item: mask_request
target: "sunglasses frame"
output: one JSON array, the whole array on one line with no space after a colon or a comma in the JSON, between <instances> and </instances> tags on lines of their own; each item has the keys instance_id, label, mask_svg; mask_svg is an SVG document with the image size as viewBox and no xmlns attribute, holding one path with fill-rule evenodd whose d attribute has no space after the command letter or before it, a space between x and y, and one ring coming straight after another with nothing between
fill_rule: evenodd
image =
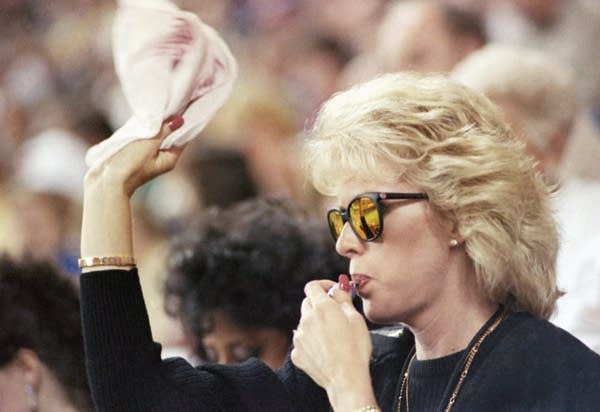
<instances>
[{"instance_id":1,"label":"sunglasses frame","mask_svg":"<svg viewBox=\"0 0 600 412\"><path fill-rule=\"evenodd\" d=\"M336 233L335 228L330 219L330 215L333 213L337 213L342 218L343 226L348 222L354 234L361 240L369 242L375 240L380 237L383 232L384 223L383 214L386 208L380 201L385 200L410 199L419 200L429 200L426 193L389 192L388 192L365 192L354 197L348 204L347 208L343 210L340 208L332 208L327 211L327 221L329 229L335 241L340 237ZM353 202L362 198L368 198L372 200L376 206L380 229L374 237L365 239L360 236L357 230L352 223L352 219L349 218L349 211Z\"/></svg>"}]
</instances>

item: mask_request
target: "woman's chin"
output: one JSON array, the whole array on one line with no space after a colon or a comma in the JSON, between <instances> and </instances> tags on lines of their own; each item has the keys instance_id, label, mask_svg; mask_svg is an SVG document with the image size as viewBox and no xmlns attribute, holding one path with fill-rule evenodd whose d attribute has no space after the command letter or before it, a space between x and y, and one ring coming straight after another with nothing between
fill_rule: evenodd
<instances>
[{"instance_id":1,"label":"woman's chin","mask_svg":"<svg viewBox=\"0 0 600 412\"><path fill-rule=\"evenodd\" d=\"M395 322L389 318L390 313L381 308L373 307L373 305L368 304L363 301L363 312L366 318L370 321L376 324L382 325L386 325L391 324Z\"/></svg>"}]
</instances>

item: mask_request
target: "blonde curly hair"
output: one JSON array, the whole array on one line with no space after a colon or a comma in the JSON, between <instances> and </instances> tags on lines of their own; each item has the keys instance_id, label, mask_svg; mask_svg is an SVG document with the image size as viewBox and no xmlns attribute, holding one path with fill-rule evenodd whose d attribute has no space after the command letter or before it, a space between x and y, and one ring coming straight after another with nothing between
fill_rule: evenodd
<instances>
[{"instance_id":1,"label":"blonde curly hair","mask_svg":"<svg viewBox=\"0 0 600 412\"><path fill-rule=\"evenodd\" d=\"M487 298L516 310L547 318L552 314L556 301L561 294L556 285L555 264L558 245L558 234L549 204L552 192L536 170L534 161L524 153L523 145L512 133L495 106L484 96L439 75L422 75L411 73L386 74L337 94L324 104L320 111L305 149L305 167L317 190L326 195L336 195L341 184L352 179L407 182L427 193L431 207L442 217L456 223L476 272L477 285Z\"/></svg>"}]
</instances>

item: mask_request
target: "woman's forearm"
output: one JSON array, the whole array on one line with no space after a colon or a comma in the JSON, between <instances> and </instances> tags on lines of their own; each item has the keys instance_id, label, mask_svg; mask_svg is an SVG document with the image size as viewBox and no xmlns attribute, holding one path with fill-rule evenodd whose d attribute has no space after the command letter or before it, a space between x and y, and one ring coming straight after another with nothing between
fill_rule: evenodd
<instances>
[{"instance_id":1,"label":"woman's forearm","mask_svg":"<svg viewBox=\"0 0 600 412\"><path fill-rule=\"evenodd\" d=\"M117 189L114 185L105 183L101 178L86 178L82 222L81 245L81 257L123 256L133 256L132 224L131 217L130 199L128 195ZM87 272L112 268L111 266L84 267L83 272Z\"/></svg>"},{"instance_id":2,"label":"woman's forearm","mask_svg":"<svg viewBox=\"0 0 600 412\"><path fill-rule=\"evenodd\" d=\"M174 120L163 126L158 136L148 139L140 139L130 143L100 165L87 172L84 183L84 201L81 240L81 255L85 258L114 257L119 256L132 257L133 251L132 228L130 198L137 188L156 177L171 170L175 165L184 147L174 147L164 150L159 149L163 139L183 124L183 118L179 117L178 123ZM94 266L83 268L85 272L115 268L114 266ZM127 265L120 264L119 269L127 268Z\"/></svg>"}]
</instances>

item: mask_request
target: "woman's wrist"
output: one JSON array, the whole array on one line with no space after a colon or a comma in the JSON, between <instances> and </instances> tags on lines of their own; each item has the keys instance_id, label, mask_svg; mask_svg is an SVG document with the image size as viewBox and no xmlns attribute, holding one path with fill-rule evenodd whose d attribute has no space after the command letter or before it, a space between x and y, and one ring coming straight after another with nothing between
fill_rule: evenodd
<instances>
[{"instance_id":1,"label":"woman's wrist","mask_svg":"<svg viewBox=\"0 0 600 412\"><path fill-rule=\"evenodd\" d=\"M373 394L371 393L362 395L362 394L351 393L346 389L346 393L342 395L345 398L334 401L330 397L329 399L334 411L347 412L345 411L358 412L380 412Z\"/></svg>"},{"instance_id":2,"label":"woman's wrist","mask_svg":"<svg viewBox=\"0 0 600 412\"><path fill-rule=\"evenodd\" d=\"M130 195L125 188L126 185L124 181L116 176L114 176L109 172L105 166L101 166L87 172L84 178L83 186L84 190L84 197L119 197L124 196L130 199Z\"/></svg>"},{"instance_id":3,"label":"woman's wrist","mask_svg":"<svg viewBox=\"0 0 600 412\"><path fill-rule=\"evenodd\" d=\"M376 405L367 405L356 410L353 412L381 412L381 409Z\"/></svg>"},{"instance_id":4,"label":"woman's wrist","mask_svg":"<svg viewBox=\"0 0 600 412\"><path fill-rule=\"evenodd\" d=\"M362 377L356 374L350 374L347 376L352 376L352 380L343 382L341 380L330 386L327 390L328 397L332 406L335 411L360 411L364 412L378 410L369 408L377 407L377 404L372 387L370 375L368 372Z\"/></svg>"},{"instance_id":5,"label":"woman's wrist","mask_svg":"<svg viewBox=\"0 0 600 412\"><path fill-rule=\"evenodd\" d=\"M102 176L96 175L92 176L87 174L84 184L84 194L83 215L81 239L81 258L125 256L133 256L132 225L131 221L130 200L129 196L124 193L122 186L114 182L108 182ZM109 265L95 265L81 269L86 272L106 269Z\"/></svg>"}]
</instances>

